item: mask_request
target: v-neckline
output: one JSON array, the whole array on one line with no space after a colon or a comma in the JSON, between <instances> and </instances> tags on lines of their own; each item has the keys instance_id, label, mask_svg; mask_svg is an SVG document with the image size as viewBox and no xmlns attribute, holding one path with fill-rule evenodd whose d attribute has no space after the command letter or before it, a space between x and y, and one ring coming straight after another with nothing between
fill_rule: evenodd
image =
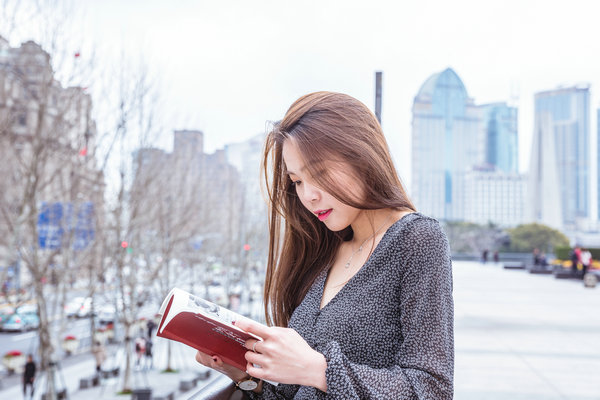
<instances>
[{"instance_id":1,"label":"v-neckline","mask_svg":"<svg viewBox=\"0 0 600 400\"><path fill-rule=\"evenodd\" d=\"M399 225L408 220L407 217L413 215L418 215L418 212L408 212L390 226L384 233L381 239L365 262L360 268L341 288L327 303L321 306L323 299L324 291L331 267L326 268L323 272L320 284L318 290L318 304L317 302L318 312L320 313L333 302L337 299L347 286L353 282L357 276L363 272L379 250L381 244L394 226Z\"/></svg>"},{"instance_id":2,"label":"v-neckline","mask_svg":"<svg viewBox=\"0 0 600 400\"><path fill-rule=\"evenodd\" d=\"M321 306L323 299L325 287L329 274L331 267L326 268L321 279L319 290L320 295L318 298L318 312L321 312L333 302L336 298L340 297L340 293L342 293L346 287L352 283L358 275L362 273L362 271L366 269L377 252L381 244L384 240L392 228L401 221L408 215L413 213L407 213L398 220L388 227L381 239L375 247L367 259L359 269L340 289L327 303Z\"/></svg>"}]
</instances>

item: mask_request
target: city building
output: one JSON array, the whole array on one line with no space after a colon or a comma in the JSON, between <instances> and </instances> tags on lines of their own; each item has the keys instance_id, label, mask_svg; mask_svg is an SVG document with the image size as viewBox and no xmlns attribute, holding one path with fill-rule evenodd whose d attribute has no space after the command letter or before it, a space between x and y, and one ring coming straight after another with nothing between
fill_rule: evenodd
<instances>
[{"instance_id":1,"label":"city building","mask_svg":"<svg viewBox=\"0 0 600 400\"><path fill-rule=\"evenodd\" d=\"M224 149L228 162L236 168L241 178L243 217L240 223L244 243L248 244L253 260L264 260L267 255L268 232L267 219L267 205L261 189L264 187L264 179L261 173L261 165L264 147L265 135L261 133L254 136L247 140L236 143L227 144Z\"/></svg>"},{"instance_id":2,"label":"city building","mask_svg":"<svg viewBox=\"0 0 600 400\"><path fill-rule=\"evenodd\" d=\"M149 147L140 149L133 155L134 177L129 201L138 239L146 252L164 253L164 249L152 249L158 243L171 243L180 254L187 254L192 258L197 258L199 250L205 250L212 255L222 257L224 261L233 262L239 258L234 249L240 248L239 229L242 211L240 199L242 195L239 174L235 167L228 162L224 150L218 150L211 154L204 153L204 137L202 131L190 130L175 130L173 136L173 152L168 152L162 149Z\"/></svg>"},{"instance_id":3,"label":"city building","mask_svg":"<svg viewBox=\"0 0 600 400\"><path fill-rule=\"evenodd\" d=\"M485 133L486 147L485 162L490 165L495 166L497 170L509 173L518 173L519 168L518 163L518 110L503 102L481 105L479 107L482 112L482 122Z\"/></svg>"},{"instance_id":4,"label":"city building","mask_svg":"<svg viewBox=\"0 0 600 400\"><path fill-rule=\"evenodd\" d=\"M48 270L44 265L51 265L54 271L64 267L69 274L75 273L75 263L82 264L91 262L83 259L83 253L94 238L94 225L97 220L96 210L102 209L103 200L104 179L95 159L96 126L92 116L92 99L82 87L64 87L55 79L50 57L36 42L28 41L13 49L5 39L0 37L0 173L3 178L0 184L0 252L0 271L15 279L13 288L26 283L27 277L21 273L34 270L45 275ZM37 257L31 257L26 261L28 268L23 268L22 250L26 252L37 251ZM4 283L7 275L0 277Z\"/></svg>"},{"instance_id":5,"label":"city building","mask_svg":"<svg viewBox=\"0 0 600 400\"><path fill-rule=\"evenodd\" d=\"M244 201L248 207L256 212L256 210L263 210L265 207L265 203L262 197L261 187L263 178L261 175L261 166L264 144L264 134L258 134L245 141L236 143L226 144L224 148L225 154L228 162L236 168L239 174L243 176L242 183L244 187L246 195Z\"/></svg>"},{"instance_id":6,"label":"city building","mask_svg":"<svg viewBox=\"0 0 600 400\"><path fill-rule=\"evenodd\" d=\"M524 220L524 208L526 176L515 172L504 172L493 166L487 165L476 167L466 174L465 183L465 220L484 225L490 223L503 227L511 227L521 224Z\"/></svg>"},{"instance_id":7,"label":"city building","mask_svg":"<svg viewBox=\"0 0 600 400\"><path fill-rule=\"evenodd\" d=\"M485 137L481 125L480 111L469 96L463 83L454 70L448 69L430 76L421 87L413 102L412 139L412 183L411 194L416 207L424 213L443 220L464 220L465 173L469 172L474 165L482 165L485 160Z\"/></svg>"},{"instance_id":8,"label":"city building","mask_svg":"<svg viewBox=\"0 0 600 400\"><path fill-rule=\"evenodd\" d=\"M412 180L411 195L418 210L441 220L473 222L483 224L492 223L504 226L513 226L524 222L524 211L523 176L518 173L518 109L503 102L478 105L470 98L462 81L453 69L448 69L430 76L421 87L413 102L412 141Z\"/></svg>"},{"instance_id":9,"label":"city building","mask_svg":"<svg viewBox=\"0 0 600 400\"><path fill-rule=\"evenodd\" d=\"M590 144L589 126L590 116L590 100L589 85L581 85L535 93L535 123L532 144L528 201L528 220L545 224L559 229L576 230L578 225L590 217L590 158L589 154Z\"/></svg>"}]
</instances>

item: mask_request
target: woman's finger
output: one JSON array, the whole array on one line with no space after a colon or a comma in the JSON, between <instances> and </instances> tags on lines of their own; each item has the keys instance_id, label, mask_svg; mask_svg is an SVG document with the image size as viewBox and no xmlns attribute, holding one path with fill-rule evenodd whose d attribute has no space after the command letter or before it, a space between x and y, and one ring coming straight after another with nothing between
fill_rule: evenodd
<instances>
[{"instance_id":1,"label":"woman's finger","mask_svg":"<svg viewBox=\"0 0 600 400\"><path fill-rule=\"evenodd\" d=\"M245 343L245 347L249 350L253 352L261 352L256 348L259 346L257 346L260 341L259 341L255 339L248 339Z\"/></svg>"},{"instance_id":2,"label":"woman's finger","mask_svg":"<svg viewBox=\"0 0 600 400\"><path fill-rule=\"evenodd\" d=\"M251 320L244 318L240 318L234 322L236 326L245 331L256 335L266 340L270 335L270 328L267 326Z\"/></svg>"},{"instance_id":3,"label":"woman's finger","mask_svg":"<svg viewBox=\"0 0 600 400\"><path fill-rule=\"evenodd\" d=\"M245 353L245 358L248 363L259 365L261 365L261 362L264 363L265 359L263 355L249 351Z\"/></svg>"},{"instance_id":4,"label":"woman's finger","mask_svg":"<svg viewBox=\"0 0 600 400\"><path fill-rule=\"evenodd\" d=\"M265 379L267 378L265 370L259 366L258 367L259 364L248 362L246 368L246 372L250 375L256 378L261 379Z\"/></svg>"}]
</instances>

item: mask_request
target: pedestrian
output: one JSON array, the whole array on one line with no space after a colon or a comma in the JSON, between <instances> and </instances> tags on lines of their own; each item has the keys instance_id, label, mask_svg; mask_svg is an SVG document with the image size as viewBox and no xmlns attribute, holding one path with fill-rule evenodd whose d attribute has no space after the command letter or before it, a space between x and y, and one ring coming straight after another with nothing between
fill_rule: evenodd
<instances>
[{"instance_id":1,"label":"pedestrian","mask_svg":"<svg viewBox=\"0 0 600 400\"><path fill-rule=\"evenodd\" d=\"M486 249L484 249L482 253L482 263L485 264L487 263L488 255L488 250Z\"/></svg>"},{"instance_id":2,"label":"pedestrian","mask_svg":"<svg viewBox=\"0 0 600 400\"><path fill-rule=\"evenodd\" d=\"M452 271L448 241L438 221L416 212L398 176L380 125L372 112L358 100L340 93L320 92L303 96L295 102L267 136L263 161L269 207L269 240L264 303L267 326L240 317L234 325L263 339L246 341L248 363L244 371L224 363L219 356L197 352L196 360L225 374L253 399L291 399L326 398L330 399L387 398L402 399L431 398L446 400L452 398L454 361Z\"/></svg>"},{"instance_id":3,"label":"pedestrian","mask_svg":"<svg viewBox=\"0 0 600 400\"><path fill-rule=\"evenodd\" d=\"M544 270L545 270L548 264L547 257L544 251L540 254L539 261L539 265L543 271Z\"/></svg>"},{"instance_id":4,"label":"pedestrian","mask_svg":"<svg viewBox=\"0 0 600 400\"><path fill-rule=\"evenodd\" d=\"M497 264L499 263L499 252L497 251L495 251L493 255L494 263Z\"/></svg>"},{"instance_id":5,"label":"pedestrian","mask_svg":"<svg viewBox=\"0 0 600 400\"><path fill-rule=\"evenodd\" d=\"M100 341L95 341L93 346L92 348L92 352L95 358L96 366L96 372L100 374L102 367L102 365L106 358L106 352L104 347Z\"/></svg>"},{"instance_id":6,"label":"pedestrian","mask_svg":"<svg viewBox=\"0 0 600 400\"><path fill-rule=\"evenodd\" d=\"M581 261L581 249L579 246L575 246L575 247L571 253L571 275L575 277L578 273L578 266L580 265Z\"/></svg>"},{"instance_id":7,"label":"pedestrian","mask_svg":"<svg viewBox=\"0 0 600 400\"><path fill-rule=\"evenodd\" d=\"M586 249L582 249L580 256L580 259L582 267L582 272L581 279L583 279L587 271L591 264L592 260L592 256L590 251Z\"/></svg>"},{"instance_id":8,"label":"pedestrian","mask_svg":"<svg viewBox=\"0 0 600 400\"><path fill-rule=\"evenodd\" d=\"M151 340L147 340L145 346L145 363L146 369L152 369L153 367L153 343Z\"/></svg>"},{"instance_id":9,"label":"pedestrian","mask_svg":"<svg viewBox=\"0 0 600 400\"><path fill-rule=\"evenodd\" d=\"M28 354L25 366L23 376L23 392L24 398L27 398L27 387L30 386L30 398L33 399L35 386L34 385L35 378L36 372L36 365L31 354Z\"/></svg>"},{"instance_id":10,"label":"pedestrian","mask_svg":"<svg viewBox=\"0 0 600 400\"><path fill-rule=\"evenodd\" d=\"M145 354L145 352L146 340L141 336L139 336L135 341L136 361L136 366L140 366L141 364L140 363L142 358Z\"/></svg>"},{"instance_id":11,"label":"pedestrian","mask_svg":"<svg viewBox=\"0 0 600 400\"><path fill-rule=\"evenodd\" d=\"M148 340L151 340L153 332L156 327L156 324L153 319L149 319L146 324L147 330Z\"/></svg>"},{"instance_id":12,"label":"pedestrian","mask_svg":"<svg viewBox=\"0 0 600 400\"><path fill-rule=\"evenodd\" d=\"M539 250L538 248L534 248L533 251L533 265L537 267L540 263L540 259Z\"/></svg>"}]
</instances>

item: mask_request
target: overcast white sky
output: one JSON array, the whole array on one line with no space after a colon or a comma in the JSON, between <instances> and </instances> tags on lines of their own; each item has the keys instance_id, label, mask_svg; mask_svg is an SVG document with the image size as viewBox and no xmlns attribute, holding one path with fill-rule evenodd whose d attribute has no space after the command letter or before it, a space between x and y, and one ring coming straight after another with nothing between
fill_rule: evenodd
<instances>
[{"instance_id":1,"label":"overcast white sky","mask_svg":"<svg viewBox=\"0 0 600 400\"><path fill-rule=\"evenodd\" d=\"M582 82L592 84L591 135L595 146L597 91L600 86L600 39L599 7L595 1L514 0L492 1L479 0L361 1L282 1L103 0L83 2L86 16L82 20L81 36L98 44L99 52L108 63L124 48L136 58L141 52L160 77L172 120L166 127L204 130L207 152L231 142L240 141L264 131L266 121L280 119L289 105L300 95L317 90L329 90L347 93L374 107L374 72L383 71L383 126L403 180L409 181L410 161L411 108L414 96L427 77L448 67L454 68L477 104L514 99L519 108L520 170L527 171L533 125L533 98L534 92ZM171 143L171 131L166 131L164 144Z\"/></svg>"}]
</instances>

